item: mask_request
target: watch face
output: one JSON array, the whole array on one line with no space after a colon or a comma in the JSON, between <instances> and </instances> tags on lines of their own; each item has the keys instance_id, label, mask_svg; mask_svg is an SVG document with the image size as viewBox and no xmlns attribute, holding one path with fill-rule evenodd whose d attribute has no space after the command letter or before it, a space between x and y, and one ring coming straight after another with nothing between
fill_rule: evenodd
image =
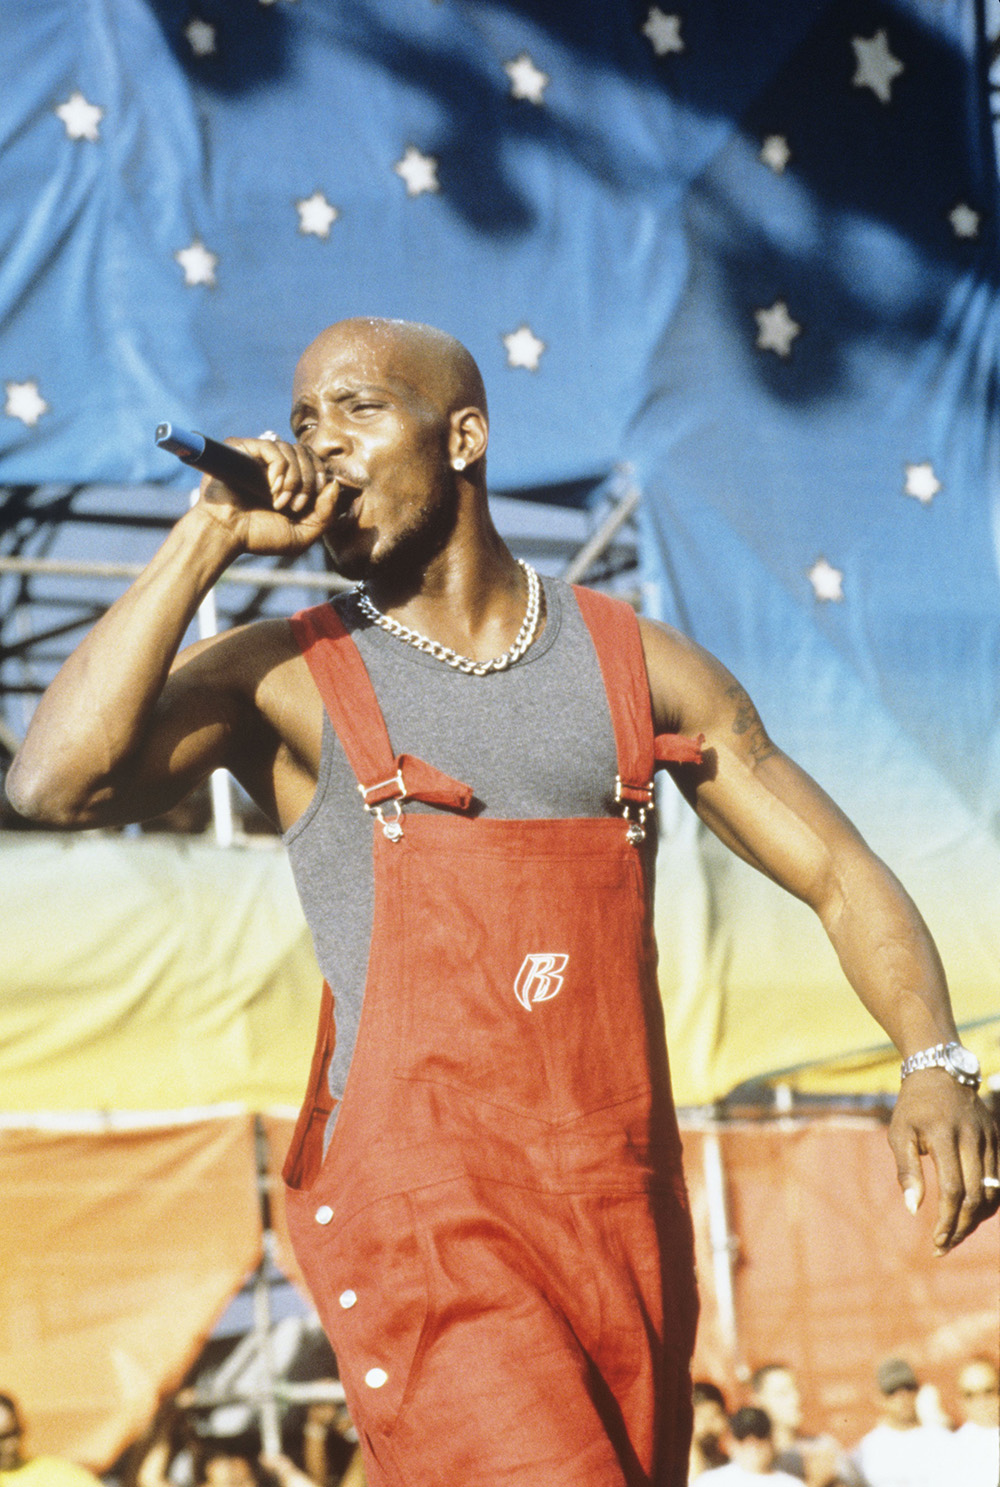
<instances>
[{"instance_id":1,"label":"watch face","mask_svg":"<svg viewBox=\"0 0 1000 1487\"><path fill-rule=\"evenodd\" d=\"M961 1073L970 1077L975 1077L979 1075L980 1069L979 1061L975 1054L960 1045L949 1045L946 1051L950 1063Z\"/></svg>"}]
</instances>

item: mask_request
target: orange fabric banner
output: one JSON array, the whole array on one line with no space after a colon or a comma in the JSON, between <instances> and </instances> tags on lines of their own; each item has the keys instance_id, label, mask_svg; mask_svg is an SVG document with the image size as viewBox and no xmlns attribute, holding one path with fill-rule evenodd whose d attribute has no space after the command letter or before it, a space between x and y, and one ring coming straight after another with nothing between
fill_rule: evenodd
<instances>
[{"instance_id":1,"label":"orange fabric banner","mask_svg":"<svg viewBox=\"0 0 1000 1487\"><path fill-rule=\"evenodd\" d=\"M802 1390L806 1428L827 1431L850 1446L876 1423L875 1368L888 1355L907 1357L922 1382L938 1385L945 1405L955 1411L955 1374L960 1363L977 1351L994 1354L1000 1329L1000 1222L994 1217L950 1255L935 1259L931 1243L937 1200L935 1179L928 1173L925 1205L914 1219L904 1207L883 1124L874 1118L813 1117L735 1124L719 1130L724 1189L731 1237L736 1329L735 1349L720 1326L706 1188L705 1132L684 1130L686 1164L695 1218L703 1309L696 1358L696 1375L722 1385L731 1408L746 1401L745 1380L756 1366L782 1360L795 1369Z\"/></svg>"},{"instance_id":2,"label":"orange fabric banner","mask_svg":"<svg viewBox=\"0 0 1000 1487\"><path fill-rule=\"evenodd\" d=\"M149 1422L162 1392L178 1383L223 1309L261 1255L261 1236L251 1117L153 1129L85 1135L9 1130L0 1133L0 1389L20 1399L31 1453L64 1455L96 1470L105 1469Z\"/></svg>"}]
</instances>

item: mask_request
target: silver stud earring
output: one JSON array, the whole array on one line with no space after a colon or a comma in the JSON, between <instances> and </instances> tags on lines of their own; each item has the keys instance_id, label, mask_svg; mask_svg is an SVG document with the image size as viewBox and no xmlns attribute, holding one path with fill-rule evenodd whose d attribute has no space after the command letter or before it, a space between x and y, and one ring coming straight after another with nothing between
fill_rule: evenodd
<instances>
[{"instance_id":1,"label":"silver stud earring","mask_svg":"<svg viewBox=\"0 0 1000 1487\"><path fill-rule=\"evenodd\" d=\"M466 467L466 461L463 457L458 457L452 461L452 466L455 471L463 471Z\"/></svg>"}]
</instances>

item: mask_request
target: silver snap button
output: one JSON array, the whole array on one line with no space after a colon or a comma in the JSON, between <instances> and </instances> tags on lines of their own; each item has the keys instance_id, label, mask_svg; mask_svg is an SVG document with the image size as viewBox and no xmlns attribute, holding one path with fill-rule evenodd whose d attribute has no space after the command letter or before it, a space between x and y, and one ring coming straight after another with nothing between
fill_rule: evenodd
<instances>
[{"instance_id":1,"label":"silver snap button","mask_svg":"<svg viewBox=\"0 0 1000 1487\"><path fill-rule=\"evenodd\" d=\"M356 1293L350 1289L346 1289L339 1297L339 1305L344 1309L350 1309L356 1304L357 1300Z\"/></svg>"},{"instance_id":2,"label":"silver snap button","mask_svg":"<svg viewBox=\"0 0 1000 1487\"><path fill-rule=\"evenodd\" d=\"M388 1375L382 1368L377 1367L369 1370L365 1376L365 1384L374 1389L381 1388L387 1381Z\"/></svg>"},{"instance_id":3,"label":"silver snap button","mask_svg":"<svg viewBox=\"0 0 1000 1487\"><path fill-rule=\"evenodd\" d=\"M318 1208L315 1214L315 1218L316 1222L322 1225L328 1224L332 1221L334 1214L332 1207L324 1204Z\"/></svg>"}]
</instances>

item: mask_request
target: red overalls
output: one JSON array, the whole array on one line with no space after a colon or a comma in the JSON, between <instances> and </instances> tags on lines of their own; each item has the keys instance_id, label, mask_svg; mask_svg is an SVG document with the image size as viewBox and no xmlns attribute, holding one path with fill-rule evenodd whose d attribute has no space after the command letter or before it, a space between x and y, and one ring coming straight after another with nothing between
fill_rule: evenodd
<instances>
[{"instance_id":1,"label":"red overalls","mask_svg":"<svg viewBox=\"0 0 1000 1487\"><path fill-rule=\"evenodd\" d=\"M309 1087L285 1169L291 1237L335 1352L371 1487L677 1487L686 1483L691 1422L689 1365L697 1311L691 1234L667 1064L639 820L650 800L655 745L638 623L627 605L581 589L576 595L596 646L616 736L620 799L634 819L469 819L472 790L409 756L395 757L361 656L329 604L296 615L293 627L369 809L374 811L375 926L358 1038L329 1150L321 1149L332 1104L326 1077L334 1040L332 996L326 986ZM698 758L688 740L661 739L662 757ZM406 797L451 807L441 813L401 813Z\"/></svg>"}]
</instances>

